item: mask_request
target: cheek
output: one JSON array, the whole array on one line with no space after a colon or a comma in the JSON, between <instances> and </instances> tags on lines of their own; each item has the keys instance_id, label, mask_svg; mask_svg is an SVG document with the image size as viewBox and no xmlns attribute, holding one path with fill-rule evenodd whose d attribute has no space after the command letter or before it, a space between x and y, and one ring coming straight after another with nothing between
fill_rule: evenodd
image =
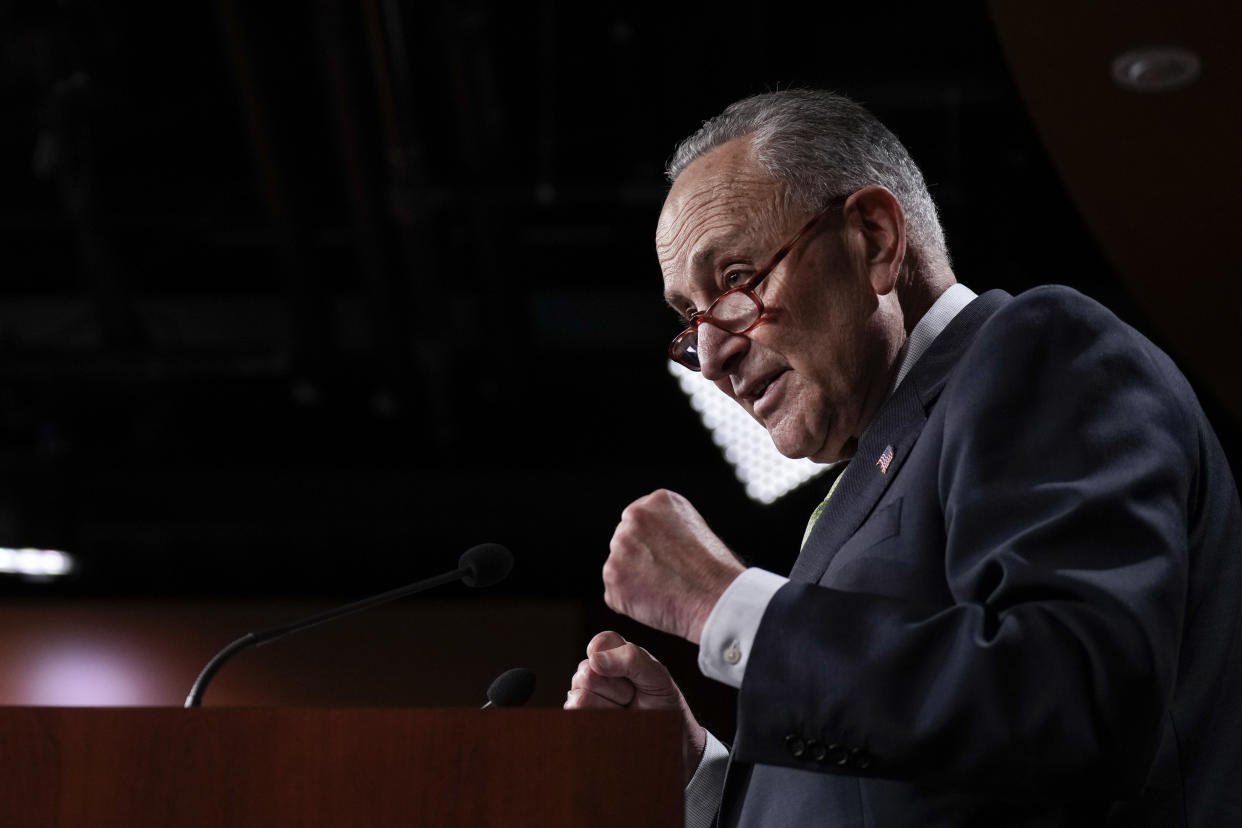
<instances>
[{"instance_id":1,"label":"cheek","mask_svg":"<svg viewBox=\"0 0 1242 828\"><path fill-rule=\"evenodd\" d=\"M832 423L833 429L851 433L855 431L865 406L871 375L876 369L866 330L859 328L856 321L841 319L825 325L823 330L806 332L805 346L800 349L798 359L790 362L801 379L803 413L809 422Z\"/></svg>"},{"instance_id":2,"label":"cheek","mask_svg":"<svg viewBox=\"0 0 1242 828\"><path fill-rule=\"evenodd\" d=\"M874 312L848 290L824 290L800 297L796 305L789 306L785 316L783 339L788 345L811 359L827 362L839 355L847 355L855 351L861 325Z\"/></svg>"},{"instance_id":3,"label":"cheek","mask_svg":"<svg viewBox=\"0 0 1242 828\"><path fill-rule=\"evenodd\" d=\"M859 333L852 318L826 314L818 320L807 319L805 325L797 329L793 345L790 350L792 366L814 384L835 394L847 388L858 373L861 361Z\"/></svg>"}]
</instances>

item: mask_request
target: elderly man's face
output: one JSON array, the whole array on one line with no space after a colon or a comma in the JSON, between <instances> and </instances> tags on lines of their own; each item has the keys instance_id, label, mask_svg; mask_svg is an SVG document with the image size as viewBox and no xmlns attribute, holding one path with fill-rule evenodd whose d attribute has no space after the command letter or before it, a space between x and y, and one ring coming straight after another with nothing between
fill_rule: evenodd
<instances>
[{"instance_id":1,"label":"elderly man's face","mask_svg":"<svg viewBox=\"0 0 1242 828\"><path fill-rule=\"evenodd\" d=\"M833 215L801 242L757 289L766 309L760 324L746 335L729 334L706 322L699 327L699 354L703 373L766 428L779 451L790 457L809 457L821 463L848 457L883 399L905 332L895 293L877 295L868 276L866 242L857 224ZM655 244L663 272L666 300L681 315L705 309L721 292L745 283L811 216L785 204L782 190L752 159L748 139L739 139L714 149L691 164L673 184L659 219Z\"/></svg>"}]
</instances>

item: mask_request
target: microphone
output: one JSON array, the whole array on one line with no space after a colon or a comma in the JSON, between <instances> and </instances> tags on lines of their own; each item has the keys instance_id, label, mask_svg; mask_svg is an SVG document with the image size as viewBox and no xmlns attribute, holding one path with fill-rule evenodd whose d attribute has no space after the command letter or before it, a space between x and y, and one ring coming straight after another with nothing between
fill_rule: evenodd
<instances>
[{"instance_id":1,"label":"microphone","mask_svg":"<svg viewBox=\"0 0 1242 828\"><path fill-rule=\"evenodd\" d=\"M262 645L289 634L297 632L419 592L459 580L472 587L490 586L504 579L513 567L513 555L506 547L493 543L485 543L474 546L461 555L457 569L449 572L279 626L256 632L247 633L218 652L207 664L196 679L184 704L185 708L199 707L207 685L223 664L239 652L250 647Z\"/></svg>"},{"instance_id":2,"label":"microphone","mask_svg":"<svg viewBox=\"0 0 1242 828\"><path fill-rule=\"evenodd\" d=\"M487 702L481 709L520 707L528 701L532 694L535 686L535 673L527 668L513 668L503 673L494 680L487 691Z\"/></svg>"},{"instance_id":3,"label":"microphone","mask_svg":"<svg viewBox=\"0 0 1242 828\"><path fill-rule=\"evenodd\" d=\"M461 580L468 586L476 588L490 586L503 580L511 571L513 564L512 553L506 548L496 543L487 543L474 546L463 553L459 560L459 571L468 570L461 575Z\"/></svg>"}]
</instances>

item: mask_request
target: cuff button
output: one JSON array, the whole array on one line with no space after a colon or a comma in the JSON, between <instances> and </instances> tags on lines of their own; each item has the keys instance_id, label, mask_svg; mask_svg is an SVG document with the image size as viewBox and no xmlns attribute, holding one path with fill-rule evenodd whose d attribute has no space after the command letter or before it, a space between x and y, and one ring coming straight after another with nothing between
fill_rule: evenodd
<instances>
[{"instance_id":1,"label":"cuff button","mask_svg":"<svg viewBox=\"0 0 1242 828\"><path fill-rule=\"evenodd\" d=\"M790 734L785 737L785 741L788 752L795 758L802 758L806 751L806 744L802 738L795 734Z\"/></svg>"},{"instance_id":2,"label":"cuff button","mask_svg":"<svg viewBox=\"0 0 1242 828\"><path fill-rule=\"evenodd\" d=\"M850 765L855 768L863 770L867 769L872 763L872 758L867 752L860 748L854 748L850 750L848 760Z\"/></svg>"}]
</instances>

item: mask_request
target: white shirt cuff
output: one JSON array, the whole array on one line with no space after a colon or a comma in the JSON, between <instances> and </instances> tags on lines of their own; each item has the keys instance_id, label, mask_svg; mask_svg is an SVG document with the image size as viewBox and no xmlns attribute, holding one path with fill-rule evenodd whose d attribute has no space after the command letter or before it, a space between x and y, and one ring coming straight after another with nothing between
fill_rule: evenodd
<instances>
[{"instance_id":1,"label":"white shirt cuff","mask_svg":"<svg viewBox=\"0 0 1242 828\"><path fill-rule=\"evenodd\" d=\"M702 632L698 662L700 669L704 675L736 688L741 686L749 656L757 631L767 606L773 596L789 579L758 568L748 568L729 585L710 613Z\"/></svg>"},{"instance_id":2,"label":"white shirt cuff","mask_svg":"<svg viewBox=\"0 0 1242 828\"><path fill-rule=\"evenodd\" d=\"M706 746L701 760L684 793L685 813L685 828L709 828L719 807L729 755L727 748L707 730L706 735Z\"/></svg>"}]
</instances>

